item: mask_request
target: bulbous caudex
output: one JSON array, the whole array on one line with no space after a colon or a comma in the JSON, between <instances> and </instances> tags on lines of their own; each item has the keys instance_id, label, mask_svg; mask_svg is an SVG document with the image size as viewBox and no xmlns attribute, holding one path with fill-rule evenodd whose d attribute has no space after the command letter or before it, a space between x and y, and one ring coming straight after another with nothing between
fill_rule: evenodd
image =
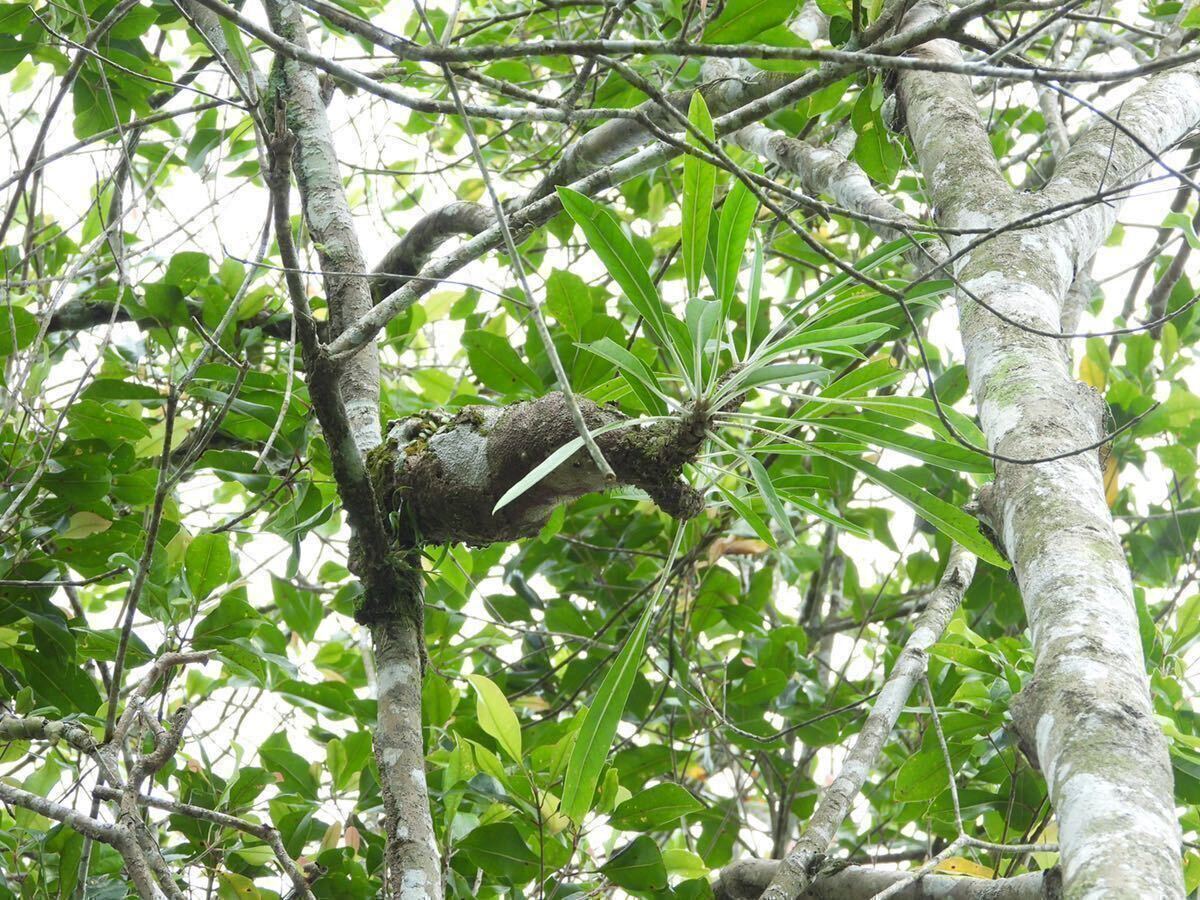
<instances>
[{"instance_id":1,"label":"bulbous caudex","mask_svg":"<svg viewBox=\"0 0 1200 900\"><path fill-rule=\"evenodd\" d=\"M381 507L390 514L399 546L462 542L481 545L536 535L559 504L620 485L641 488L661 509L679 520L694 517L703 510L703 495L682 479L682 469L698 453L711 418L707 407L698 403L675 418L634 423L617 409L578 397L586 424L593 430L622 421L630 423L595 438L618 479L616 484L606 481L583 448L510 503L493 514L497 501L523 477L578 434L562 394L554 392L537 399L504 406L469 406L452 415L427 415L393 422L382 445L369 458L372 477Z\"/></svg>"}]
</instances>

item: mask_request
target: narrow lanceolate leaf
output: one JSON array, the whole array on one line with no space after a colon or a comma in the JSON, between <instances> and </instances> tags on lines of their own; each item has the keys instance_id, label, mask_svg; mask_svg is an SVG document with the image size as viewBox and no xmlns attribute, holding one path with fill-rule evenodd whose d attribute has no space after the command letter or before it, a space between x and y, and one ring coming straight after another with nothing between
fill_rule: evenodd
<instances>
[{"instance_id":1,"label":"narrow lanceolate leaf","mask_svg":"<svg viewBox=\"0 0 1200 900\"><path fill-rule=\"evenodd\" d=\"M899 475L882 469L857 457L815 447L816 452L858 471L908 505L924 520L981 559L1003 569L1011 568L981 530L977 520L957 507L937 497Z\"/></svg>"},{"instance_id":2,"label":"narrow lanceolate leaf","mask_svg":"<svg viewBox=\"0 0 1200 900\"><path fill-rule=\"evenodd\" d=\"M573 747L564 778L564 789L559 811L579 826L592 807L597 785L629 696L636 673L642 662L647 632L666 584L663 577L613 665L608 671L591 705L587 711ZM664 574L670 571L680 547L685 529L678 528L663 570Z\"/></svg>"},{"instance_id":3,"label":"narrow lanceolate leaf","mask_svg":"<svg viewBox=\"0 0 1200 900\"><path fill-rule=\"evenodd\" d=\"M865 396L870 390L895 383L901 379L904 374L889 357L872 361L837 379L822 390L820 396L834 399ZM813 418L827 413L833 410L837 404L830 402L824 403L814 400L808 402L796 412L796 418Z\"/></svg>"},{"instance_id":4,"label":"narrow lanceolate leaf","mask_svg":"<svg viewBox=\"0 0 1200 900\"><path fill-rule=\"evenodd\" d=\"M709 353L709 343L720 337L718 330L721 324L722 316L721 306L718 302L693 299L688 302L685 314L686 322L693 350L693 374L696 385L706 383L705 373L715 371L717 358L720 353L719 339L716 347Z\"/></svg>"},{"instance_id":5,"label":"narrow lanceolate leaf","mask_svg":"<svg viewBox=\"0 0 1200 900\"><path fill-rule=\"evenodd\" d=\"M788 514L765 468L756 458L747 454L741 454L747 463L756 486L761 494L766 505L772 516L784 531L790 540L794 541L796 536Z\"/></svg>"},{"instance_id":6,"label":"narrow lanceolate leaf","mask_svg":"<svg viewBox=\"0 0 1200 900\"><path fill-rule=\"evenodd\" d=\"M583 447L583 438L580 436L568 441L535 467L502 495L493 508L493 514L514 501L552 472ZM633 419L608 424L596 429L591 432L593 436L599 436L613 430L624 427L630 427L638 421Z\"/></svg>"},{"instance_id":7,"label":"narrow lanceolate leaf","mask_svg":"<svg viewBox=\"0 0 1200 900\"><path fill-rule=\"evenodd\" d=\"M756 233L754 239L754 247L746 305L746 356L749 356L753 348L761 297L762 282L764 266L764 256L762 244L760 239Z\"/></svg>"},{"instance_id":8,"label":"narrow lanceolate leaf","mask_svg":"<svg viewBox=\"0 0 1200 900\"><path fill-rule=\"evenodd\" d=\"M821 366L804 363L793 363L761 366L746 370L745 376L736 378L736 390L740 391L771 384L793 384L807 381L822 380L829 375L829 370Z\"/></svg>"},{"instance_id":9,"label":"narrow lanceolate leaf","mask_svg":"<svg viewBox=\"0 0 1200 900\"><path fill-rule=\"evenodd\" d=\"M717 485L718 490L732 509L752 528L758 537L774 549L778 549L778 545L766 524L756 513L745 499L722 487Z\"/></svg>"},{"instance_id":10,"label":"narrow lanceolate leaf","mask_svg":"<svg viewBox=\"0 0 1200 900\"><path fill-rule=\"evenodd\" d=\"M642 661L646 635L655 604L649 603L614 664L607 673L592 704L588 709L572 751L565 775L560 811L578 825L591 809L596 788L638 669Z\"/></svg>"},{"instance_id":11,"label":"narrow lanceolate leaf","mask_svg":"<svg viewBox=\"0 0 1200 900\"><path fill-rule=\"evenodd\" d=\"M619 369L646 411L655 415L666 415L667 408L663 398L663 392L654 374L642 360L610 338L606 337L589 344L578 345L613 364Z\"/></svg>"},{"instance_id":12,"label":"narrow lanceolate leaf","mask_svg":"<svg viewBox=\"0 0 1200 900\"><path fill-rule=\"evenodd\" d=\"M698 296L708 239L715 189L716 171L709 163L689 154L684 161L682 223L682 256L689 297ZM692 97L689 109L689 121L695 129L709 139L714 137L713 122L702 95L697 91ZM694 134L689 133L688 143L697 147L704 147Z\"/></svg>"},{"instance_id":13,"label":"narrow lanceolate leaf","mask_svg":"<svg viewBox=\"0 0 1200 900\"><path fill-rule=\"evenodd\" d=\"M522 739L520 726L516 716L503 693L496 684L483 675L467 675L466 677L477 693L477 717L480 727L488 734L493 737L509 757L519 763L522 756Z\"/></svg>"},{"instance_id":14,"label":"narrow lanceolate leaf","mask_svg":"<svg viewBox=\"0 0 1200 900\"><path fill-rule=\"evenodd\" d=\"M859 537L869 538L870 534L866 530L831 511L814 501L801 497L789 496L788 500L801 509L811 513L821 519Z\"/></svg>"},{"instance_id":15,"label":"narrow lanceolate leaf","mask_svg":"<svg viewBox=\"0 0 1200 900\"><path fill-rule=\"evenodd\" d=\"M865 322L817 329L803 329L787 336L771 347L769 356L776 356L794 352L800 349L829 351L835 349L849 350L852 346L869 343L893 330L889 325Z\"/></svg>"},{"instance_id":16,"label":"narrow lanceolate leaf","mask_svg":"<svg viewBox=\"0 0 1200 900\"><path fill-rule=\"evenodd\" d=\"M557 191L564 208L583 232L590 248L595 252L652 332L663 345L669 344L666 322L668 317L649 272L613 214L584 195L560 186Z\"/></svg>"},{"instance_id":17,"label":"narrow lanceolate leaf","mask_svg":"<svg viewBox=\"0 0 1200 900\"><path fill-rule=\"evenodd\" d=\"M716 258L717 283L713 287L727 312L737 291L737 277L745 251L745 245L750 233L758 206L758 200L741 180L736 180L722 207L718 231Z\"/></svg>"},{"instance_id":18,"label":"narrow lanceolate leaf","mask_svg":"<svg viewBox=\"0 0 1200 900\"><path fill-rule=\"evenodd\" d=\"M992 462L982 454L956 443L923 437L876 421L858 417L829 416L820 420L820 426L836 433L858 439L870 444L895 450L928 463L957 471L985 474L992 472Z\"/></svg>"},{"instance_id":19,"label":"narrow lanceolate leaf","mask_svg":"<svg viewBox=\"0 0 1200 900\"><path fill-rule=\"evenodd\" d=\"M230 52L238 62L243 72L251 72L253 65L243 39L241 30L232 22L222 17L219 20L221 28Z\"/></svg>"}]
</instances>

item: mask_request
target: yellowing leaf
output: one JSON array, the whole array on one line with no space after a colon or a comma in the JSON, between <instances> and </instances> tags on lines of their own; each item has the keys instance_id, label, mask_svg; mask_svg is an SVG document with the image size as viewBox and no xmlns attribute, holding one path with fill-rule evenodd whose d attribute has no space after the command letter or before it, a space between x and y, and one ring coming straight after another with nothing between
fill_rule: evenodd
<instances>
[{"instance_id":1,"label":"yellowing leaf","mask_svg":"<svg viewBox=\"0 0 1200 900\"><path fill-rule=\"evenodd\" d=\"M1080 380L1102 392L1106 389L1107 377L1106 372L1102 366L1089 356L1084 356L1080 362Z\"/></svg>"},{"instance_id":2,"label":"yellowing leaf","mask_svg":"<svg viewBox=\"0 0 1200 900\"><path fill-rule=\"evenodd\" d=\"M758 556L768 551L769 545L762 540L746 538L718 538L711 546L708 553L708 558L710 562L724 556Z\"/></svg>"},{"instance_id":3,"label":"yellowing leaf","mask_svg":"<svg viewBox=\"0 0 1200 900\"><path fill-rule=\"evenodd\" d=\"M327 828L323 836L320 846L322 852L338 846L342 833L342 826L340 822L333 822Z\"/></svg>"},{"instance_id":4,"label":"yellowing leaf","mask_svg":"<svg viewBox=\"0 0 1200 900\"><path fill-rule=\"evenodd\" d=\"M539 803L541 821L546 830L552 835L557 835L567 828L570 823L569 819L557 810L560 802L558 797L552 793L546 792L542 795L540 805Z\"/></svg>"},{"instance_id":5,"label":"yellowing leaf","mask_svg":"<svg viewBox=\"0 0 1200 900\"><path fill-rule=\"evenodd\" d=\"M261 895L250 879L242 875L226 871L217 872L219 884L219 896L224 900L231 898L259 898Z\"/></svg>"},{"instance_id":6,"label":"yellowing leaf","mask_svg":"<svg viewBox=\"0 0 1200 900\"><path fill-rule=\"evenodd\" d=\"M92 512L82 511L71 516L67 529L60 535L61 539L75 540L85 538L94 534L102 533L111 527L112 522Z\"/></svg>"},{"instance_id":7,"label":"yellowing leaf","mask_svg":"<svg viewBox=\"0 0 1200 900\"><path fill-rule=\"evenodd\" d=\"M991 880L993 876L993 870L989 867L984 866L963 857L950 857L940 863L936 867L936 871L950 874L963 875Z\"/></svg>"},{"instance_id":8,"label":"yellowing leaf","mask_svg":"<svg viewBox=\"0 0 1200 900\"><path fill-rule=\"evenodd\" d=\"M520 763L522 754L522 742L520 726L515 714L501 690L487 677L480 675L468 675L467 679L475 689L478 697L477 712L480 727L497 741L501 748L515 761Z\"/></svg>"},{"instance_id":9,"label":"yellowing leaf","mask_svg":"<svg viewBox=\"0 0 1200 900\"><path fill-rule=\"evenodd\" d=\"M1114 506L1119 492L1118 475L1118 468L1115 456L1110 452L1107 456L1104 463L1104 476L1103 474L1106 501L1110 508Z\"/></svg>"}]
</instances>

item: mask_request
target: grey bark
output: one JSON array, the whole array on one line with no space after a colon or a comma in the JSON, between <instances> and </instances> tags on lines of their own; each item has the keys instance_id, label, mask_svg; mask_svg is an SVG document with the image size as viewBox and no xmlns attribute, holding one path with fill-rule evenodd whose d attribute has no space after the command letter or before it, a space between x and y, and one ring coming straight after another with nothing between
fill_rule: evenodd
<instances>
[{"instance_id":1,"label":"grey bark","mask_svg":"<svg viewBox=\"0 0 1200 900\"><path fill-rule=\"evenodd\" d=\"M799 839L762 892L763 900L791 900L810 888L816 864L833 842L852 804L873 768L913 689L928 669L928 649L940 639L974 576L976 558L955 544L941 579L929 599L843 764L838 776L826 791ZM818 878L819 885L826 879Z\"/></svg>"},{"instance_id":2,"label":"grey bark","mask_svg":"<svg viewBox=\"0 0 1200 900\"><path fill-rule=\"evenodd\" d=\"M425 779L420 693L423 670L422 577L418 561L410 559L402 572L383 546L381 515L364 466L364 457L380 443L378 352L371 342L350 355L336 371L336 383L320 390L345 436L328 436L344 504L367 538L372 557L353 568L364 572L370 624L377 657L378 717L374 736L383 792L388 895L413 900L442 900L443 886ZM324 271L331 335L336 336L370 312L373 302L365 266L342 183L318 79L312 67L289 58L279 59L290 132L296 137L293 163L307 221ZM268 17L273 31L299 47L309 47L300 6L291 0L267 0ZM308 333L304 348L316 404L318 380L335 378L333 367ZM308 311L294 271L288 283L299 315Z\"/></svg>"},{"instance_id":3,"label":"grey bark","mask_svg":"<svg viewBox=\"0 0 1200 900\"><path fill-rule=\"evenodd\" d=\"M1066 897L1183 897L1179 838L1166 742L1155 721L1135 613L1130 572L1107 507L1098 455L1091 451L1036 465L999 462L988 509L1019 580L1036 656L1035 674L1012 708L1025 745L1044 772L1058 819ZM1045 331L1058 330L1069 286L1112 229L1117 205L1092 202L1070 217L1037 228L1011 229L961 257L954 268L965 292L959 299L960 324L971 387L992 450L1018 460L1066 453L1103 438L1105 406L1099 396L1073 379L1064 343L1000 321L971 298L983 300L1021 325ZM1150 159L1138 142L1158 153L1189 131L1200 117L1200 72L1194 64L1154 76L1121 106L1120 121L1138 140L1100 121L1080 137L1041 196L1014 194L999 172L966 77L903 71L898 81L908 129L935 203L940 225L994 228L1051 204L1086 199L1098 189L1134 178ZM916 50L922 58L957 60L956 45L939 39ZM937 16L938 6L923 2L908 17ZM950 249L963 249L968 241L956 239Z\"/></svg>"},{"instance_id":4,"label":"grey bark","mask_svg":"<svg viewBox=\"0 0 1200 900\"><path fill-rule=\"evenodd\" d=\"M1056 869L997 880L932 874L910 883L893 896L905 900L1060 900L1060 880ZM799 896L800 900L864 900L904 880L907 873L860 866L850 866L818 880ZM714 889L716 900L759 900L782 864L779 860L745 859L726 867Z\"/></svg>"}]
</instances>

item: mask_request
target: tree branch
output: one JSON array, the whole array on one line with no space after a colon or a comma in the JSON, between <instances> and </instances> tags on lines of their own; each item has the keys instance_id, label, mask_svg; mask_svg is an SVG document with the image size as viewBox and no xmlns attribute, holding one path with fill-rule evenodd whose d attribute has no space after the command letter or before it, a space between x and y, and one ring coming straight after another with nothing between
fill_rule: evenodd
<instances>
[{"instance_id":1,"label":"tree branch","mask_svg":"<svg viewBox=\"0 0 1200 900\"><path fill-rule=\"evenodd\" d=\"M1057 869L997 880L946 875L928 875L919 881L910 883L894 896L902 900L1061 900ZM908 873L858 866L849 866L818 880L802 896L803 900L863 900L904 881ZM724 868L714 890L716 900L759 900L771 880L784 864L777 860L743 859Z\"/></svg>"},{"instance_id":2,"label":"tree branch","mask_svg":"<svg viewBox=\"0 0 1200 900\"><path fill-rule=\"evenodd\" d=\"M762 893L764 900L795 900L813 883L816 866L832 843L851 806L877 761L916 684L925 674L928 663L927 650L940 639L972 580L976 565L976 558L957 545L953 545L943 574L915 625L843 764L840 773L826 791L796 844Z\"/></svg>"}]
</instances>

